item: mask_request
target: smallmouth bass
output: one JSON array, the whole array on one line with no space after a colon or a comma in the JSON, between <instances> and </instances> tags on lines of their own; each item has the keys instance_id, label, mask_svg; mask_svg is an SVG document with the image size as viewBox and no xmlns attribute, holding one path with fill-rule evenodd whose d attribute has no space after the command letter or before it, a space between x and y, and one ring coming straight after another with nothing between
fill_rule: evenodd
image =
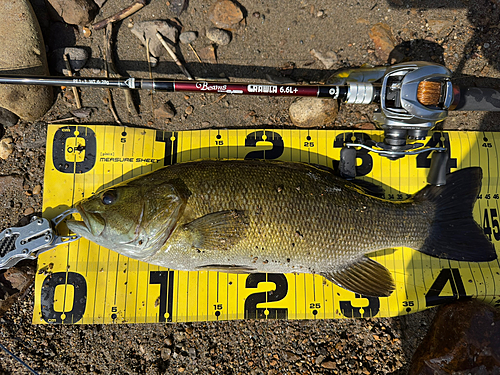
<instances>
[{"instance_id":1,"label":"smallmouth bass","mask_svg":"<svg viewBox=\"0 0 500 375\"><path fill-rule=\"evenodd\" d=\"M447 184L441 187L428 185L406 201L393 202L372 196L354 183L335 177L331 172L307 164L275 161L233 161L198 161L172 165L114 186L76 204L83 221L68 220L67 224L71 231L113 251L145 262L179 270L215 270L227 272L275 272L280 273L303 272L318 274L346 289L367 296L389 296L395 288L391 273L387 268L365 255L375 251L393 247L406 246L429 255L445 259L476 262L491 261L497 258L496 251L472 216L472 209L481 187L482 173L481 168L466 168L448 175Z\"/></svg>"}]
</instances>

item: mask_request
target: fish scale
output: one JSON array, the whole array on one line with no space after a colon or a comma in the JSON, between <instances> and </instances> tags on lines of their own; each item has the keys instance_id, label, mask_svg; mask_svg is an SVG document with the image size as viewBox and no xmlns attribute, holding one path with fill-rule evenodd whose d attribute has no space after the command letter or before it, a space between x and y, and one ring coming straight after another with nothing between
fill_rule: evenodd
<instances>
[{"instance_id":1,"label":"fish scale","mask_svg":"<svg viewBox=\"0 0 500 375\"><path fill-rule=\"evenodd\" d=\"M430 255L448 259L474 261L488 261L496 259L496 251L472 217L472 209L481 185L482 172L480 168L469 168L450 174L445 187L427 186L410 199L397 203L371 196L366 190L323 169L300 163L260 161L213 161L209 160L172 165L108 189L75 205L85 222L67 222L71 230L107 248L149 263L180 270L216 270L228 272L300 272L317 273L347 289L368 296L389 296L395 287L389 269L365 256L377 250L406 246Z\"/></svg>"}]
</instances>

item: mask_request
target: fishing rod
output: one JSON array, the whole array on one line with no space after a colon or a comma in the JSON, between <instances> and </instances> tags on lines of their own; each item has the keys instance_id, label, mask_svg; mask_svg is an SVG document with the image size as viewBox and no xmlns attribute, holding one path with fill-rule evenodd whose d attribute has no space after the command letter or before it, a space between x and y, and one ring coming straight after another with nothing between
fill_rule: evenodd
<instances>
[{"instance_id":1,"label":"fishing rod","mask_svg":"<svg viewBox=\"0 0 500 375\"><path fill-rule=\"evenodd\" d=\"M372 102L375 91L373 85L369 84L370 90L357 90L349 85L340 86L336 85L299 85L277 84L256 84L215 82L205 81L156 79L116 78L55 77L37 76L30 77L24 76L0 76L0 84L44 85L53 86L64 86L130 89L139 90L143 89L156 91L173 92L195 92L274 96L314 97L339 99L348 103L367 104ZM365 84L360 86L364 88Z\"/></svg>"},{"instance_id":2,"label":"fishing rod","mask_svg":"<svg viewBox=\"0 0 500 375\"><path fill-rule=\"evenodd\" d=\"M334 84L320 85L305 85L215 82L200 80L142 79L132 78L103 78L27 76L0 76L0 84L13 84L112 88L174 92L188 92L219 93L241 95L303 97L329 98L350 104L367 104L376 103L380 105L373 115L373 120L377 127L384 131L384 141L380 142L358 140L344 143L347 148L363 148L393 160L412 154L433 151L445 155L445 147L426 148L420 141L425 139L429 130L448 116L448 111L500 111L500 91L486 88L460 88L451 82L451 71L442 65L425 62L406 62L387 67L364 68L348 70L346 74L338 74ZM351 165L351 173L356 164L352 156L344 156L348 159L344 165ZM344 155L352 155L347 151Z\"/></svg>"}]
</instances>

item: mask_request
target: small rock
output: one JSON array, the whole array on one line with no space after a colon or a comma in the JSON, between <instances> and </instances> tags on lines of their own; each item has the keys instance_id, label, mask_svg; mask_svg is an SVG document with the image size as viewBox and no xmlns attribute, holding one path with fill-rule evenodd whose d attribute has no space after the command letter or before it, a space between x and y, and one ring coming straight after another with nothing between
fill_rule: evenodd
<instances>
[{"instance_id":1,"label":"small rock","mask_svg":"<svg viewBox=\"0 0 500 375\"><path fill-rule=\"evenodd\" d=\"M4 108L0 108L0 125L2 125L5 127L13 126L14 125L18 122L19 118L17 115L10 111Z\"/></svg>"},{"instance_id":2,"label":"small rock","mask_svg":"<svg viewBox=\"0 0 500 375\"><path fill-rule=\"evenodd\" d=\"M161 351L160 355L162 360L166 361L167 360L170 358L172 351L170 348L162 348Z\"/></svg>"},{"instance_id":3,"label":"small rock","mask_svg":"<svg viewBox=\"0 0 500 375\"><path fill-rule=\"evenodd\" d=\"M163 103L160 103L159 106L154 109L154 115L156 119L172 119L175 115L175 111L173 107L170 103L171 102L167 102Z\"/></svg>"},{"instance_id":4,"label":"small rock","mask_svg":"<svg viewBox=\"0 0 500 375\"><path fill-rule=\"evenodd\" d=\"M6 160L13 152L14 148L13 139L9 137L7 137L0 140L0 157L1 159Z\"/></svg>"},{"instance_id":5,"label":"small rock","mask_svg":"<svg viewBox=\"0 0 500 375\"><path fill-rule=\"evenodd\" d=\"M214 45L210 45L208 46L198 50L198 54L202 60L208 63L212 64L216 64L217 62Z\"/></svg>"},{"instance_id":6,"label":"small rock","mask_svg":"<svg viewBox=\"0 0 500 375\"><path fill-rule=\"evenodd\" d=\"M91 114L92 112L92 108L87 107L84 107L80 108L74 109L70 111L72 115L80 119L88 118Z\"/></svg>"},{"instance_id":7,"label":"small rock","mask_svg":"<svg viewBox=\"0 0 500 375\"><path fill-rule=\"evenodd\" d=\"M36 185L33 189L32 193L34 194L32 195L38 195L40 194L42 189L41 185L37 184L39 185Z\"/></svg>"},{"instance_id":8,"label":"small rock","mask_svg":"<svg viewBox=\"0 0 500 375\"><path fill-rule=\"evenodd\" d=\"M51 68L55 70L57 73L61 73L65 75L68 75L66 64L64 60L64 55L68 55L69 60L72 71L75 72L81 70L85 65L88 59L88 53L86 49L77 47L67 47L65 48L60 48L53 51L50 55Z\"/></svg>"},{"instance_id":9,"label":"small rock","mask_svg":"<svg viewBox=\"0 0 500 375\"><path fill-rule=\"evenodd\" d=\"M255 12L252 14L254 15L252 16L256 18L259 19L261 15L260 14L259 12Z\"/></svg>"},{"instance_id":10,"label":"small rock","mask_svg":"<svg viewBox=\"0 0 500 375\"><path fill-rule=\"evenodd\" d=\"M156 67L158 65L159 59L160 58L155 57L150 55L149 57L149 61L152 68Z\"/></svg>"},{"instance_id":11,"label":"small rock","mask_svg":"<svg viewBox=\"0 0 500 375\"><path fill-rule=\"evenodd\" d=\"M460 301L442 306L436 315L432 324L427 334L415 352L409 372L410 375L423 374L491 374L498 373L500 369L500 311L486 304L473 299L469 301Z\"/></svg>"},{"instance_id":12,"label":"small rock","mask_svg":"<svg viewBox=\"0 0 500 375\"><path fill-rule=\"evenodd\" d=\"M64 91L63 96L65 100L66 101L70 103L74 103L75 98L74 93L70 88L68 88Z\"/></svg>"},{"instance_id":13,"label":"small rock","mask_svg":"<svg viewBox=\"0 0 500 375\"><path fill-rule=\"evenodd\" d=\"M183 11L187 8L188 4L188 0L169 0L170 6L170 10L178 17L180 16Z\"/></svg>"},{"instance_id":14,"label":"small rock","mask_svg":"<svg viewBox=\"0 0 500 375\"><path fill-rule=\"evenodd\" d=\"M231 36L230 32L221 29L215 28L209 28L206 33L207 38L215 43L219 45L227 45L229 44L231 40Z\"/></svg>"},{"instance_id":15,"label":"small rock","mask_svg":"<svg viewBox=\"0 0 500 375\"><path fill-rule=\"evenodd\" d=\"M328 369L335 369L337 366L335 362L331 361L321 362L321 367Z\"/></svg>"},{"instance_id":16,"label":"small rock","mask_svg":"<svg viewBox=\"0 0 500 375\"><path fill-rule=\"evenodd\" d=\"M83 27L82 29L82 33L85 38L90 38L92 34L92 32L90 28L88 27Z\"/></svg>"},{"instance_id":17,"label":"small rock","mask_svg":"<svg viewBox=\"0 0 500 375\"><path fill-rule=\"evenodd\" d=\"M53 9L55 10L61 19L68 24L75 25L84 26L92 21L99 11L97 4L92 0L48 0Z\"/></svg>"},{"instance_id":18,"label":"small rock","mask_svg":"<svg viewBox=\"0 0 500 375\"><path fill-rule=\"evenodd\" d=\"M26 263L22 266L17 265L7 270L2 274L0 276L0 317L10 308L14 302L19 301L19 298L33 282L36 268L33 263Z\"/></svg>"},{"instance_id":19,"label":"small rock","mask_svg":"<svg viewBox=\"0 0 500 375\"><path fill-rule=\"evenodd\" d=\"M294 353L290 351L285 351L285 356L286 360L290 362L294 362L298 361L301 357Z\"/></svg>"},{"instance_id":20,"label":"small rock","mask_svg":"<svg viewBox=\"0 0 500 375\"><path fill-rule=\"evenodd\" d=\"M149 38L149 46L150 54L155 57L159 57L167 52L155 34L158 32L167 40L173 45L177 44L178 38L178 28L167 21L163 20L153 20L134 23L133 27L129 29L132 33L138 37L143 45L146 46L147 41Z\"/></svg>"},{"instance_id":21,"label":"small rock","mask_svg":"<svg viewBox=\"0 0 500 375\"><path fill-rule=\"evenodd\" d=\"M27 272L27 269L23 267L23 268L14 267L9 269L3 274L3 278L8 281L13 289L23 290L33 281L33 276L31 272Z\"/></svg>"},{"instance_id":22,"label":"small rock","mask_svg":"<svg viewBox=\"0 0 500 375\"><path fill-rule=\"evenodd\" d=\"M380 60L387 62L390 54L392 50L393 50L397 43L396 39L393 34L392 30L390 26L384 23L378 23L373 26L369 32L369 36L375 44L375 53Z\"/></svg>"},{"instance_id":23,"label":"small rock","mask_svg":"<svg viewBox=\"0 0 500 375\"><path fill-rule=\"evenodd\" d=\"M338 113L338 105L337 100L312 98L301 98L292 103L289 109L290 118L295 125L299 127L318 127L333 123Z\"/></svg>"},{"instance_id":24,"label":"small rock","mask_svg":"<svg viewBox=\"0 0 500 375\"><path fill-rule=\"evenodd\" d=\"M45 48L39 24L29 1L25 0L9 1L2 3L2 10L0 14L0 68L2 74L45 75L49 73L45 52ZM9 85L0 85L0 106L12 112L24 120L33 121L43 116L52 105L52 89L47 86Z\"/></svg>"},{"instance_id":25,"label":"small rock","mask_svg":"<svg viewBox=\"0 0 500 375\"><path fill-rule=\"evenodd\" d=\"M36 211L31 207L28 208L24 210L24 215L30 215L34 213Z\"/></svg>"},{"instance_id":26,"label":"small rock","mask_svg":"<svg viewBox=\"0 0 500 375\"><path fill-rule=\"evenodd\" d=\"M338 58L334 51L330 51L326 52L326 56L322 54L314 49L313 48L310 52L310 53L319 60L325 65L326 69L330 69L338 60Z\"/></svg>"},{"instance_id":27,"label":"small rock","mask_svg":"<svg viewBox=\"0 0 500 375\"><path fill-rule=\"evenodd\" d=\"M358 123L353 126L358 129L369 130L376 130L376 126L373 123L369 122L364 122L362 123Z\"/></svg>"},{"instance_id":28,"label":"small rock","mask_svg":"<svg viewBox=\"0 0 500 375\"><path fill-rule=\"evenodd\" d=\"M202 127L205 128L210 126L210 122L207 121L203 121L201 124Z\"/></svg>"},{"instance_id":29,"label":"small rock","mask_svg":"<svg viewBox=\"0 0 500 375\"><path fill-rule=\"evenodd\" d=\"M315 362L316 365L320 365L324 360L326 357L322 355L320 355L316 357Z\"/></svg>"},{"instance_id":30,"label":"small rock","mask_svg":"<svg viewBox=\"0 0 500 375\"><path fill-rule=\"evenodd\" d=\"M444 19L438 19L436 20L428 20L428 25L429 29L433 32L433 34L439 35L444 31L448 31L446 30L453 26L453 21Z\"/></svg>"},{"instance_id":31,"label":"small rock","mask_svg":"<svg viewBox=\"0 0 500 375\"><path fill-rule=\"evenodd\" d=\"M196 32L192 31L187 31L182 33L181 33L179 37L179 41L184 44L188 44L192 43L196 40L198 36Z\"/></svg>"},{"instance_id":32,"label":"small rock","mask_svg":"<svg viewBox=\"0 0 500 375\"><path fill-rule=\"evenodd\" d=\"M209 11L209 18L215 25L220 28L231 28L238 23L243 20L243 13L239 6L229 0L217 0L211 7Z\"/></svg>"},{"instance_id":33,"label":"small rock","mask_svg":"<svg viewBox=\"0 0 500 375\"><path fill-rule=\"evenodd\" d=\"M189 356L194 357L196 357L196 349L191 347L192 348L189 348L188 352Z\"/></svg>"},{"instance_id":34,"label":"small rock","mask_svg":"<svg viewBox=\"0 0 500 375\"><path fill-rule=\"evenodd\" d=\"M194 109L193 106L188 106L185 110L185 114L190 115L192 114Z\"/></svg>"}]
</instances>

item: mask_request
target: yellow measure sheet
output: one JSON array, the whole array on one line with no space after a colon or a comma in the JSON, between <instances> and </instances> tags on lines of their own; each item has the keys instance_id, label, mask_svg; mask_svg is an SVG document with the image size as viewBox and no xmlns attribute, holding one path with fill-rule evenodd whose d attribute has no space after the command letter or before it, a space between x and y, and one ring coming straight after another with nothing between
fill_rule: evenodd
<instances>
[{"instance_id":1,"label":"yellow measure sheet","mask_svg":"<svg viewBox=\"0 0 500 375\"><path fill-rule=\"evenodd\" d=\"M486 263L471 263L436 259L407 248L386 249L369 256L391 270L397 288L389 298L367 298L345 290L316 275L306 274L231 274L220 272L181 272L148 264L119 255L84 239L63 245L39 255L33 322L37 324L52 323L76 324L177 322L246 319L317 319L397 316L415 312L460 298L472 297L500 306L500 269L498 260ZM173 132L103 125L49 125L44 193L44 216L50 220L83 198L109 186L171 164L201 159L258 158L305 162L337 168L341 148L346 140L382 140L382 132L372 131L263 129L226 129ZM428 146L445 146L450 154L447 170L452 171L471 166L481 166L483 171L483 186L474 209L474 217L500 253L499 200L499 169L500 133L480 132L434 132L423 142ZM405 199L425 186L430 164L430 153L410 156L394 161L363 150L357 150L357 174L385 188L385 198L396 201Z\"/></svg>"}]
</instances>

